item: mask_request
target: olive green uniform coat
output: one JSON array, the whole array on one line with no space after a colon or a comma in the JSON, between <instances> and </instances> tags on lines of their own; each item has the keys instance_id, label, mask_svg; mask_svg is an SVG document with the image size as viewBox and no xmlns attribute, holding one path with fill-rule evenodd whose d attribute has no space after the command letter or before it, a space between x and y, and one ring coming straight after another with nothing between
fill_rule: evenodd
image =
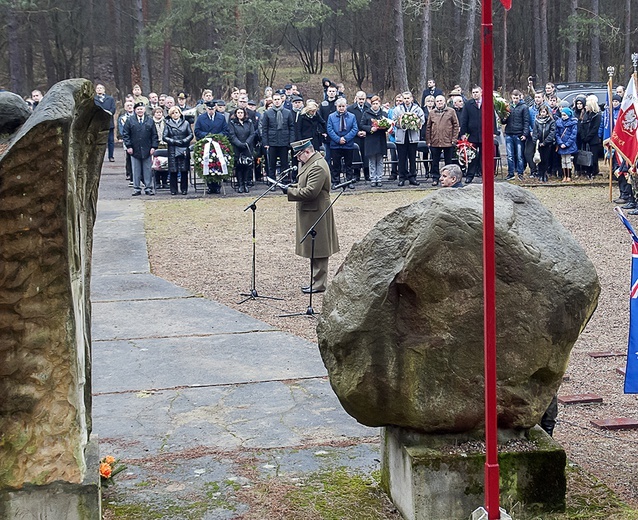
<instances>
[{"instance_id":1,"label":"olive green uniform coat","mask_svg":"<svg viewBox=\"0 0 638 520\"><path fill-rule=\"evenodd\" d=\"M330 195L331 179L328 164L319 152L315 152L301 167L297 183L290 186L287 193L288 201L296 201L296 245L295 254L307 258L311 258L311 239L310 235L301 245L300 241L320 216L330 204ZM326 258L339 251L339 245L332 207L316 227L315 250L314 254L315 258Z\"/></svg>"}]
</instances>

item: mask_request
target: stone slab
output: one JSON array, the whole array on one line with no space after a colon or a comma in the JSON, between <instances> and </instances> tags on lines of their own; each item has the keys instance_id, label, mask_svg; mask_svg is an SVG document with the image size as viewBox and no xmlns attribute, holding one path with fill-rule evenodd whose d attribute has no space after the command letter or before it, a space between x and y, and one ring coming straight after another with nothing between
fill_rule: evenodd
<instances>
[{"instance_id":1,"label":"stone slab","mask_svg":"<svg viewBox=\"0 0 638 520\"><path fill-rule=\"evenodd\" d=\"M466 520L484 499L484 477L485 455L479 451L464 452L453 449L460 445L455 442L447 442L444 435L424 435L400 428L387 427L382 435L382 469L381 484L405 520ZM528 506L536 512L565 511L566 480L565 473L566 455L563 449L536 425L528 433L531 449L520 451L507 450L505 446L499 446L500 490L504 502L516 503L524 511Z\"/></svg>"},{"instance_id":2,"label":"stone slab","mask_svg":"<svg viewBox=\"0 0 638 520\"><path fill-rule=\"evenodd\" d=\"M316 345L292 335L276 331L247 334L228 334L203 337L188 337L99 342L93 344L93 392L97 393L172 388L182 386L214 385L328 376Z\"/></svg>"},{"instance_id":3,"label":"stone slab","mask_svg":"<svg viewBox=\"0 0 638 520\"><path fill-rule=\"evenodd\" d=\"M607 351L597 351L593 352L588 352L588 355L593 358L600 358L615 357L624 356L627 354L626 353Z\"/></svg>"},{"instance_id":4,"label":"stone slab","mask_svg":"<svg viewBox=\"0 0 638 520\"><path fill-rule=\"evenodd\" d=\"M224 450L235 450L247 448L273 448L299 446L303 444L324 443L356 437L377 437L380 430L362 426L343 411L327 380L323 378L306 380L258 383L216 387L190 388L133 394L105 394L94 396L93 429L99 436L102 449L118 458L125 454L127 459L143 458L158 453L176 452L203 446Z\"/></svg>"},{"instance_id":5,"label":"stone slab","mask_svg":"<svg viewBox=\"0 0 638 520\"><path fill-rule=\"evenodd\" d=\"M109 274L113 275L131 273L150 273L150 267L146 243L143 236L134 241L134 237L126 236L117 236L110 238L108 242L96 240L93 250L93 275L104 275Z\"/></svg>"},{"instance_id":6,"label":"stone slab","mask_svg":"<svg viewBox=\"0 0 638 520\"><path fill-rule=\"evenodd\" d=\"M626 374L626 372L625 368L616 368L615 371L619 374L623 376L627 375Z\"/></svg>"},{"instance_id":7,"label":"stone slab","mask_svg":"<svg viewBox=\"0 0 638 520\"><path fill-rule=\"evenodd\" d=\"M627 429L638 429L638 420L630 418L612 418L610 419L592 420L591 424L599 428L608 430Z\"/></svg>"},{"instance_id":8,"label":"stone slab","mask_svg":"<svg viewBox=\"0 0 638 520\"><path fill-rule=\"evenodd\" d=\"M93 273L91 284L91 302L143 299L171 298L190 297L193 293L174 284L148 273L108 275L97 275Z\"/></svg>"},{"instance_id":9,"label":"stone slab","mask_svg":"<svg viewBox=\"0 0 638 520\"><path fill-rule=\"evenodd\" d=\"M213 301L202 298L182 298L177 299L109 302L97 302L93 304L93 314L92 335L93 341L137 338L164 337L234 333L255 331L274 330L271 326Z\"/></svg>"},{"instance_id":10,"label":"stone slab","mask_svg":"<svg viewBox=\"0 0 638 520\"><path fill-rule=\"evenodd\" d=\"M578 394L570 395L558 396L558 403L565 405L581 404L594 403L603 403L603 398L595 394L585 393L587 394Z\"/></svg>"},{"instance_id":11,"label":"stone slab","mask_svg":"<svg viewBox=\"0 0 638 520\"><path fill-rule=\"evenodd\" d=\"M5 520L102 520L101 501L101 484L99 474L99 452L97 436L93 434L85 449L85 455L87 466L86 474L83 483L77 484L60 481L41 486L33 485L25 485L22 489L0 490L0 519Z\"/></svg>"}]
</instances>

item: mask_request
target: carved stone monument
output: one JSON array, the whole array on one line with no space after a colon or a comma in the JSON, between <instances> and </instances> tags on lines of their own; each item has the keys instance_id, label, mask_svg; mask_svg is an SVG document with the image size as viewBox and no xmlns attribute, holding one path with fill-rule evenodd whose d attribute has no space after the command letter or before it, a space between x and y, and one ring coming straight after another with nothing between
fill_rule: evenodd
<instances>
[{"instance_id":1,"label":"carved stone monument","mask_svg":"<svg viewBox=\"0 0 638 520\"><path fill-rule=\"evenodd\" d=\"M97 447L90 441L91 423L91 352L89 287L92 243L99 179L109 127L109 115L94 104L94 84L82 78L60 82L52 87L30 117L0 146L0 519L40 518L50 520L101 519ZM8 125L20 123L21 106L16 106ZM6 95L0 102L11 103Z\"/></svg>"},{"instance_id":2,"label":"carved stone monument","mask_svg":"<svg viewBox=\"0 0 638 520\"><path fill-rule=\"evenodd\" d=\"M460 189L443 189L407 207L400 208L381 220L362 241L354 245L325 295L318 329L319 347L334 390L346 411L364 425L388 427L384 433L384 480L396 504L408 518L457 518L448 511L437 516L432 508L415 514L417 498L411 497L403 509L391 484L403 470L418 474L415 464L426 464L424 456L443 445L445 436L454 444L481 438L484 426L483 359L482 210L482 190L479 186ZM529 436L529 431L540 419L561 383L572 346L596 307L600 287L595 269L578 243L529 191L507 184L498 184L495 189L497 328L498 424L504 440ZM557 458L562 467L555 479L562 480L564 505L564 453ZM562 507L553 494L549 509ZM531 498L519 489L516 501ZM473 486L479 501L483 489ZM544 450L552 443L550 438L543 442ZM438 486L447 481L437 474ZM458 514L466 519L472 510Z\"/></svg>"}]
</instances>

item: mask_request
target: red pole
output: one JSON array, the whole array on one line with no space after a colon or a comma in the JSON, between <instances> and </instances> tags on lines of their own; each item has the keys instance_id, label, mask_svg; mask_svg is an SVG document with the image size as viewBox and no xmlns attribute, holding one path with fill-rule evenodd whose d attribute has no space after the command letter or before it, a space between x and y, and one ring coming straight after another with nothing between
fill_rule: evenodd
<instances>
[{"instance_id":1,"label":"red pole","mask_svg":"<svg viewBox=\"0 0 638 520\"><path fill-rule=\"evenodd\" d=\"M493 81L493 45L492 0L482 0L482 39L481 43L482 81L483 98L482 103L482 161L483 183L483 248L484 322L485 398L485 435L486 453L485 476L485 504L489 520L500 519L499 500L499 475L497 438L497 419L496 324L494 198L494 147L492 142L494 132Z\"/></svg>"}]
</instances>

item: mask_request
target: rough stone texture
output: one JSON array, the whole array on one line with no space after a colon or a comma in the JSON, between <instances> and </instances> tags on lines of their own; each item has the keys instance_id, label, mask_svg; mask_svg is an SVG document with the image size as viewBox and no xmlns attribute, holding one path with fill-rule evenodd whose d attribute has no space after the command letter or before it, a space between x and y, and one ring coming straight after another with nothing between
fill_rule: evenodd
<instances>
[{"instance_id":1,"label":"rough stone texture","mask_svg":"<svg viewBox=\"0 0 638 520\"><path fill-rule=\"evenodd\" d=\"M19 95L9 92L0 92L0 134L12 133L24 123L32 113L27 104Z\"/></svg>"},{"instance_id":2,"label":"rough stone texture","mask_svg":"<svg viewBox=\"0 0 638 520\"><path fill-rule=\"evenodd\" d=\"M321 317L317 329L321 354L330 376L331 384L346 411L366 426L395 425L431 433L477 431L483 428L482 192L479 186L439 191L414 204L400 208L381 220L362 241L354 245L325 295ZM497 347L499 428L527 429L537 423L560 384L573 343L595 309L600 288L595 268L575 240L530 192L507 184L496 185L495 207L497 263Z\"/></svg>"},{"instance_id":3,"label":"rough stone texture","mask_svg":"<svg viewBox=\"0 0 638 520\"><path fill-rule=\"evenodd\" d=\"M458 436L417 434L399 428L389 427L384 430L382 437L382 463L381 484L406 520L466 520L476 508L484 502L485 460L483 449L463 450ZM517 504L525 509L531 508L535 513L565 511L566 479L565 474L566 452L537 425L527 433L525 442L518 442L500 447L498 456L500 491L503 503Z\"/></svg>"},{"instance_id":4,"label":"rough stone texture","mask_svg":"<svg viewBox=\"0 0 638 520\"><path fill-rule=\"evenodd\" d=\"M86 473L85 448L90 430L90 313L89 290L92 238L99 177L109 126L109 116L95 105L93 84L86 80L75 79L62 82L51 88L31 117L9 141L9 146L0 159L0 397L0 433L0 488L20 488L27 484L44 485L57 481L80 484Z\"/></svg>"}]
</instances>

